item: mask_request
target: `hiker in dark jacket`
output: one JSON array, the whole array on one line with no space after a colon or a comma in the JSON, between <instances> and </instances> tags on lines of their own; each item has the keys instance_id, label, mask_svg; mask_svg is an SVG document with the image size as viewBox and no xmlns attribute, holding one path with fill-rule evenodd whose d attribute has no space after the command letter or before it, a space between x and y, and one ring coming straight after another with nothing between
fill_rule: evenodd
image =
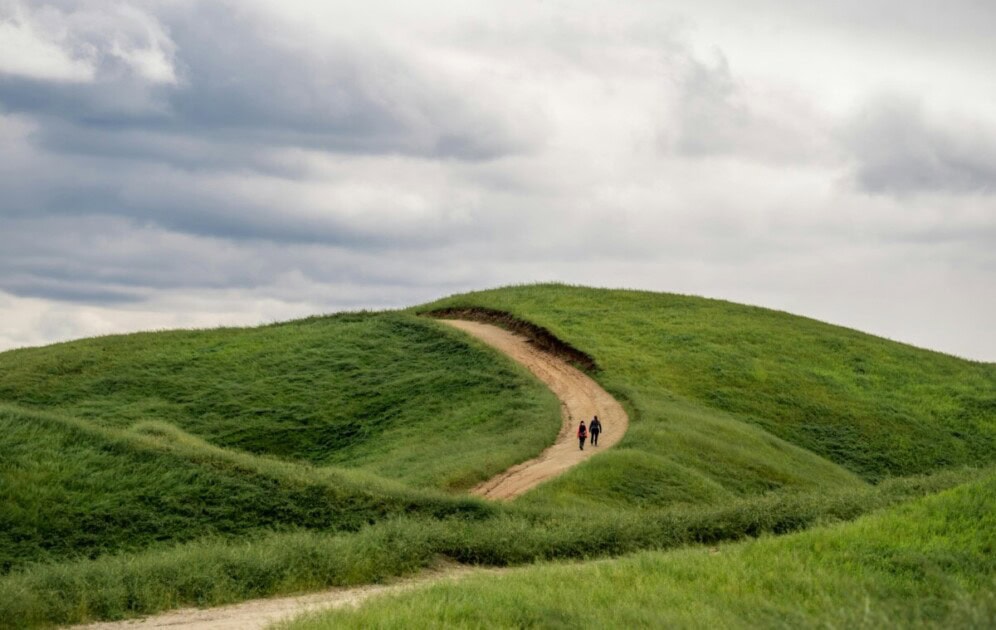
<instances>
[{"instance_id":1,"label":"hiker in dark jacket","mask_svg":"<svg viewBox=\"0 0 996 630\"><path fill-rule=\"evenodd\" d=\"M579 439L579 446L580 450L584 450L584 446L587 436L587 430L583 419L580 424L577 432L577 436Z\"/></svg>"},{"instance_id":2,"label":"hiker in dark jacket","mask_svg":"<svg viewBox=\"0 0 996 630\"><path fill-rule=\"evenodd\" d=\"M590 439L592 445L597 446L598 444L598 437L602 430L602 426L599 420L597 415L595 415L590 423L589 427Z\"/></svg>"}]
</instances>

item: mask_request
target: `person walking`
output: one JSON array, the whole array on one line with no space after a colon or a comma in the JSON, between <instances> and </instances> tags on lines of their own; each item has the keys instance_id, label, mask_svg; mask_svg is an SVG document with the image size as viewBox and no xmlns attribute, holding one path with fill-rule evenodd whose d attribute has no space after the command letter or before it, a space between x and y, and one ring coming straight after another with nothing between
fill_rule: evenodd
<instances>
[{"instance_id":1,"label":"person walking","mask_svg":"<svg viewBox=\"0 0 996 630\"><path fill-rule=\"evenodd\" d=\"M598 437L602 430L602 426L600 421L597 415L595 415L589 425L589 431L591 444L594 446L598 446Z\"/></svg>"},{"instance_id":2,"label":"person walking","mask_svg":"<svg viewBox=\"0 0 996 630\"><path fill-rule=\"evenodd\" d=\"M577 436L579 440L579 449L582 450L584 449L584 445L587 438L587 430L584 421L582 420L577 431Z\"/></svg>"}]
</instances>

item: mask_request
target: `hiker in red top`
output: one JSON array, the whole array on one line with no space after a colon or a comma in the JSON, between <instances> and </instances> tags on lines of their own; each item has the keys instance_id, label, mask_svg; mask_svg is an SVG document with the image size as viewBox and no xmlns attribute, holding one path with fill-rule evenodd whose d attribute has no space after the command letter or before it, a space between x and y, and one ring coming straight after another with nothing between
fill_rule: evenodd
<instances>
[{"instance_id":1,"label":"hiker in red top","mask_svg":"<svg viewBox=\"0 0 996 630\"><path fill-rule=\"evenodd\" d=\"M577 431L577 436L579 440L579 446L580 450L584 450L584 445L587 438L587 430L584 421L582 420Z\"/></svg>"}]
</instances>

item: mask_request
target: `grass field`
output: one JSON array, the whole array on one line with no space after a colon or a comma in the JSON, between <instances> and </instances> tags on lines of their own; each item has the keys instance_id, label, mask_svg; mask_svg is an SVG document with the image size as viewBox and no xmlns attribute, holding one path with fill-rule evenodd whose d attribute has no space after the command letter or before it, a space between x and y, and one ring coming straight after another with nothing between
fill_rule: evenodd
<instances>
[{"instance_id":1,"label":"grass field","mask_svg":"<svg viewBox=\"0 0 996 630\"><path fill-rule=\"evenodd\" d=\"M214 445L312 463L363 469L417 486L465 488L541 451L555 436L560 424L558 403L551 393L515 364L435 323L401 313L336 315L256 328L161 332L97 338L45 347L0 353L0 400L36 409L56 410L104 426L127 428L151 420L169 423ZM453 439L458 436L462 449L452 449Z\"/></svg>"},{"instance_id":2,"label":"grass field","mask_svg":"<svg viewBox=\"0 0 996 630\"><path fill-rule=\"evenodd\" d=\"M610 628L659 627L717 628L800 627L871 628L894 627L991 628L996 620L996 475L847 523L780 537L712 547L701 546L670 552L645 552L617 559L578 564L538 566L499 576L471 577L457 584L442 584L412 593L375 599L356 610L313 615L280 627L302 630L337 628L479 627Z\"/></svg>"},{"instance_id":3,"label":"grass field","mask_svg":"<svg viewBox=\"0 0 996 630\"><path fill-rule=\"evenodd\" d=\"M0 354L0 627L22 627L128 617L183 605L204 605L390 579L446 560L500 566L562 559L590 559L791 532L893 508L961 484L976 483L972 495L990 491L996 452L996 365L965 361L787 314L699 298L539 284L456 296L404 312L345 314L248 329L162 332L100 338ZM559 425L558 401L529 374L483 345L418 313L445 307L493 307L545 328L598 363L594 377L623 401L632 421L623 443L505 506L460 496L459 490L535 454L552 441ZM815 620L826 614L804 590ZM776 539L758 544L775 558ZM542 570L584 571L582 565ZM950 603L959 590L937 595Z\"/></svg>"}]
</instances>

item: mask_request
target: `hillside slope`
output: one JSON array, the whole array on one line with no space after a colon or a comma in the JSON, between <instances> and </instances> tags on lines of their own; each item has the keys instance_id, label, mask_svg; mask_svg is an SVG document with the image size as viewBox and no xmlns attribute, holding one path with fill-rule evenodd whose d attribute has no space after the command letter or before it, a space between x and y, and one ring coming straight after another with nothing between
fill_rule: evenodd
<instances>
[{"instance_id":1,"label":"hillside slope","mask_svg":"<svg viewBox=\"0 0 996 630\"><path fill-rule=\"evenodd\" d=\"M559 405L553 394L517 365L440 324L406 314L344 314L251 329L160 332L104 337L0 354L0 574L34 562L63 562L211 538L222 540L299 529L348 532L402 513L430 517L482 514L482 504L417 489L464 489L540 452L555 437L560 425Z\"/></svg>"},{"instance_id":2,"label":"hillside slope","mask_svg":"<svg viewBox=\"0 0 996 630\"><path fill-rule=\"evenodd\" d=\"M136 432L97 427L76 419L0 405L0 507L0 574L39 561L66 561L205 538L232 538L303 529L352 531L394 515L419 514L434 518L459 515L475 519L491 513L483 503L416 490L366 474L314 467L239 454L212 446L169 425L149 423Z\"/></svg>"},{"instance_id":3,"label":"hillside slope","mask_svg":"<svg viewBox=\"0 0 996 630\"><path fill-rule=\"evenodd\" d=\"M581 504L613 502L658 504L675 501L699 502L784 488L814 488L845 485L992 461L996 458L996 367L915 348L858 332L777 311L688 296L555 285L530 285L457 295L416 308L417 312L449 311L473 318L475 309L494 309L541 326L563 341L590 354L601 368L596 377L610 391L626 399L633 408L631 429L621 448L539 490L532 499Z\"/></svg>"},{"instance_id":4,"label":"hillside slope","mask_svg":"<svg viewBox=\"0 0 996 630\"><path fill-rule=\"evenodd\" d=\"M434 322L399 313L358 313L315 318L257 328L159 332L105 337L0 353L0 400L36 409L54 410L105 426L123 428L150 420L170 423L215 445L316 464L360 468L414 485L464 489L540 451L555 437L560 423L558 403L552 394L520 367ZM453 440L459 440L461 449L452 449Z\"/></svg>"}]
</instances>

